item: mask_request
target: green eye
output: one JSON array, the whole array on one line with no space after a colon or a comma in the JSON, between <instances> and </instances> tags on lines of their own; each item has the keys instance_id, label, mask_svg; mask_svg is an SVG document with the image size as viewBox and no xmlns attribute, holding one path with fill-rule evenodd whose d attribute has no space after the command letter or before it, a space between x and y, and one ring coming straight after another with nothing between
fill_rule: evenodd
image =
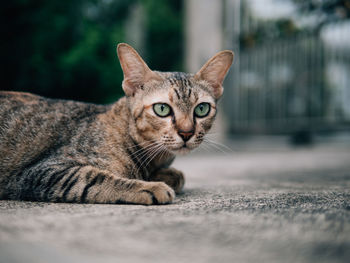
<instances>
[{"instance_id":1,"label":"green eye","mask_svg":"<svg viewBox=\"0 0 350 263\"><path fill-rule=\"evenodd\" d=\"M171 111L171 110L170 106L164 103L157 103L153 105L153 109L156 114L157 115L161 117L166 117L170 115Z\"/></svg>"},{"instance_id":2,"label":"green eye","mask_svg":"<svg viewBox=\"0 0 350 263\"><path fill-rule=\"evenodd\" d=\"M208 115L210 111L210 104L208 103L200 103L200 104L196 106L194 110L195 116L200 117L204 117Z\"/></svg>"}]
</instances>

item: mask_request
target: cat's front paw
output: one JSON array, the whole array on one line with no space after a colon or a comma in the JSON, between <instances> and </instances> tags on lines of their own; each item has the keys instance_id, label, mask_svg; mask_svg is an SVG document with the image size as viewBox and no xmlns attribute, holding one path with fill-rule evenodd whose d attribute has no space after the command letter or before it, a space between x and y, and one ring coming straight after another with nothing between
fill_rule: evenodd
<instances>
[{"instance_id":1,"label":"cat's front paw","mask_svg":"<svg viewBox=\"0 0 350 263\"><path fill-rule=\"evenodd\" d=\"M175 197L175 193L173 189L172 189L166 184L162 182L146 182L144 186L140 191L140 193L142 197L141 203L148 205L168 204L173 202L173 201Z\"/></svg>"},{"instance_id":2,"label":"cat's front paw","mask_svg":"<svg viewBox=\"0 0 350 263\"><path fill-rule=\"evenodd\" d=\"M165 168L157 171L155 175L150 179L153 181L160 181L164 182L168 185L173 189L174 189L175 193L179 193L182 191L185 181L184 176L182 172L174 168Z\"/></svg>"}]
</instances>

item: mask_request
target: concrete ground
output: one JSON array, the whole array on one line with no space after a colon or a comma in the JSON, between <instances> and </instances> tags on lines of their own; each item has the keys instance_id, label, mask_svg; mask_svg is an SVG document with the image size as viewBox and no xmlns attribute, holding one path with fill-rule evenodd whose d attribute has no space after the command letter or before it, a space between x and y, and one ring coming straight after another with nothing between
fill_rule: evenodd
<instances>
[{"instance_id":1,"label":"concrete ground","mask_svg":"<svg viewBox=\"0 0 350 263\"><path fill-rule=\"evenodd\" d=\"M269 141L253 140L232 143L233 151L222 149L217 151L198 153L177 159L174 166L184 171L187 179L184 193L178 196L174 204L161 206L103 205L60 204L10 201L0 201L0 263L24 262L28 263L55 262L252 262L349 262L350 256L350 144L348 140L329 143L321 143L309 148L292 149L275 139Z\"/></svg>"}]
</instances>

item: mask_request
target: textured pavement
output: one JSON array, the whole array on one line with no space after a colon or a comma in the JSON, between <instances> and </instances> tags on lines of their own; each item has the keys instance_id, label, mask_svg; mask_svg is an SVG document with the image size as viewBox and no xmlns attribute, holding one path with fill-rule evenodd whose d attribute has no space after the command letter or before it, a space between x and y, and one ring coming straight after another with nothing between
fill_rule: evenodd
<instances>
[{"instance_id":1,"label":"textured pavement","mask_svg":"<svg viewBox=\"0 0 350 263\"><path fill-rule=\"evenodd\" d=\"M349 141L317 145L310 148L292 149L286 146L276 147L268 147L273 144L250 141L247 145L243 143L232 143L233 150L225 154L220 151L197 153L177 159L174 166L184 171L187 179L184 194L177 196L174 204L162 206L100 205L58 204L9 201L0 201L0 263L24 262L28 263L55 262L241 262L349 262L350 254L350 146Z\"/></svg>"}]
</instances>

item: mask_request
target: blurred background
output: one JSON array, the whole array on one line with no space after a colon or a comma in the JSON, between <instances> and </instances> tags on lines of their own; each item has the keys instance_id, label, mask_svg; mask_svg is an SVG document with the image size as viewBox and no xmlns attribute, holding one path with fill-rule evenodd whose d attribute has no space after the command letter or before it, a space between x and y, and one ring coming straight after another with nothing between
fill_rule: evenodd
<instances>
[{"instance_id":1,"label":"blurred background","mask_svg":"<svg viewBox=\"0 0 350 263\"><path fill-rule=\"evenodd\" d=\"M49 97L79 100L98 103L111 103L123 95L121 87L122 73L115 51L117 43L126 42L135 47L151 68L163 71L188 71L194 73L216 52L223 49L232 49L235 53L235 61L225 82L225 93L222 102L223 115L219 121L219 131L230 135L251 134L288 134L294 144L311 143L313 133L331 133L337 131L348 131L350 122L350 0L188 0L184 1L176 0L72 0L68 1L54 0L13 0L3 2L1 9L1 89L31 92Z\"/></svg>"},{"instance_id":2,"label":"blurred background","mask_svg":"<svg viewBox=\"0 0 350 263\"><path fill-rule=\"evenodd\" d=\"M122 73L116 53L116 43L125 42L135 47L152 69L164 71L185 71L194 73L219 50L228 49L235 51L235 59L224 84L225 90L214 127L206 137L197 154L176 158L174 166L186 174L185 192L177 196L174 204L169 206L87 205L5 201L0 199L0 262L66 262L170 262L236 262L349 263L350 254L350 0L8 0L2 1L0 10L1 46L1 90L25 91L55 98L72 99L97 103L112 103L122 96Z\"/></svg>"}]
</instances>

